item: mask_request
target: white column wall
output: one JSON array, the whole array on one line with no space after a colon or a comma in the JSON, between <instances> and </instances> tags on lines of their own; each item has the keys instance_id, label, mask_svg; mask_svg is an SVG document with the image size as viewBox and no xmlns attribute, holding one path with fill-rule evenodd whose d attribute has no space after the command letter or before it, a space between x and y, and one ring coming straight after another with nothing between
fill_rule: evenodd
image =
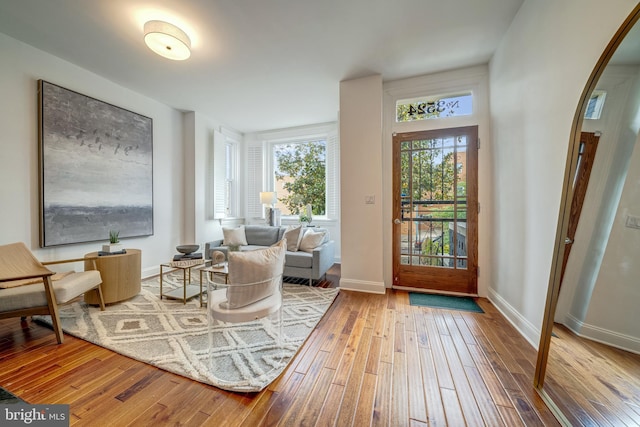
<instances>
[{"instance_id":1,"label":"white column wall","mask_svg":"<svg viewBox=\"0 0 640 427\"><path fill-rule=\"evenodd\" d=\"M383 271L383 236L382 209L383 203L382 180L382 81L380 74L367 77L340 82L340 138L341 214L340 218L341 236L341 288L377 293L385 293ZM364 204L367 197L374 197L375 202L371 204Z\"/></svg>"},{"instance_id":2,"label":"white column wall","mask_svg":"<svg viewBox=\"0 0 640 427\"><path fill-rule=\"evenodd\" d=\"M193 243L201 245L200 251L204 250L204 244L213 240L222 238L222 225L220 220L213 219L212 203L210 199L213 197L213 179L212 166L213 134L215 129L219 129L220 124L196 112L188 112L183 114L184 128L184 164L185 200L182 208L185 220L183 227L183 244L189 244Z\"/></svg>"}]
</instances>

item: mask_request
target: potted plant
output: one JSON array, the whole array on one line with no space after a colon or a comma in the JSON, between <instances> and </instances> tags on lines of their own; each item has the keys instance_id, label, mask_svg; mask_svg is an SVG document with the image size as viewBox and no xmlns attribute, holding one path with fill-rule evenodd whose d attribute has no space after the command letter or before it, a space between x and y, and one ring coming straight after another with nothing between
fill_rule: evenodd
<instances>
[{"instance_id":1,"label":"potted plant","mask_svg":"<svg viewBox=\"0 0 640 427\"><path fill-rule=\"evenodd\" d=\"M302 224L308 226L310 226L311 223L313 218L312 213L312 209L310 204L307 204L304 210L299 212L299 219Z\"/></svg>"},{"instance_id":2,"label":"potted plant","mask_svg":"<svg viewBox=\"0 0 640 427\"><path fill-rule=\"evenodd\" d=\"M109 233L109 244L103 245L102 251L110 253L119 252L123 250L123 246L119 240L119 231L111 230Z\"/></svg>"},{"instance_id":3,"label":"potted plant","mask_svg":"<svg viewBox=\"0 0 640 427\"><path fill-rule=\"evenodd\" d=\"M306 213L300 213L299 216L299 220L302 225L305 225L310 224L311 220L307 215Z\"/></svg>"}]
</instances>

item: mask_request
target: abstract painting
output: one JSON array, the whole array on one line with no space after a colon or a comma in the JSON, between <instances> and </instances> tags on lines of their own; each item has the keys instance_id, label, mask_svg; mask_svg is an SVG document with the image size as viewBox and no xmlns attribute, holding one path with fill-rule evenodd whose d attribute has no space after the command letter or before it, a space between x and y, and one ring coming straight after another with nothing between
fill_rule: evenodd
<instances>
[{"instance_id":1,"label":"abstract painting","mask_svg":"<svg viewBox=\"0 0 640 427\"><path fill-rule=\"evenodd\" d=\"M152 119L39 79L38 84L39 116L40 208L40 246L45 247L95 241L108 241L110 230L119 231L119 238L153 235L153 148Z\"/></svg>"}]
</instances>

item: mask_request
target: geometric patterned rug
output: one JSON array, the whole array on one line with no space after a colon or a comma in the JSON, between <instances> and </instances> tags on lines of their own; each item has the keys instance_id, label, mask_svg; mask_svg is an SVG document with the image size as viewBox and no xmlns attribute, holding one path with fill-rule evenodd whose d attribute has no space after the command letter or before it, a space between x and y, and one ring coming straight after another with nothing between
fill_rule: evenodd
<instances>
[{"instance_id":1,"label":"geometric patterned rug","mask_svg":"<svg viewBox=\"0 0 640 427\"><path fill-rule=\"evenodd\" d=\"M159 277L142 281L142 289L139 295L120 303L108 305L104 312L97 307L87 305L82 301L60 307L60 317L64 332L132 358L180 375L227 390L242 392L259 392L278 377L313 330L338 294L339 288L328 289L283 283L282 331L284 340L277 346L276 335L272 322L263 319L235 325L215 323L209 329L206 308L201 308L197 297L189 300L185 306L182 301L159 299ZM168 289L178 286L182 274L166 274L163 279L163 286ZM34 316L33 318L50 325L50 316ZM215 351L209 353L210 341Z\"/></svg>"}]
</instances>

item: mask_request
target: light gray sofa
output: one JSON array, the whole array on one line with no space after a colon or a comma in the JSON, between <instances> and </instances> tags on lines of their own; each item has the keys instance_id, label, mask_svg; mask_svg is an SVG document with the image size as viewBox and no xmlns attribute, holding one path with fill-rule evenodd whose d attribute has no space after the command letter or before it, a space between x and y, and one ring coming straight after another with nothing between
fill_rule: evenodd
<instances>
[{"instance_id":1,"label":"light gray sofa","mask_svg":"<svg viewBox=\"0 0 640 427\"><path fill-rule=\"evenodd\" d=\"M284 276L309 279L309 285L313 285L313 280L318 280L324 276L329 268L334 264L335 242L329 238L329 234L328 230L314 227L313 231L326 231L325 238L320 246L316 247L311 253L300 251L286 251L285 260ZM239 247L241 251L260 249L271 246L281 240L287 227L278 227L262 225L245 225L245 234L248 245ZM216 240L205 244L205 258L210 260L212 251L217 250L221 251L227 255L228 248L223 245L223 240Z\"/></svg>"}]
</instances>

